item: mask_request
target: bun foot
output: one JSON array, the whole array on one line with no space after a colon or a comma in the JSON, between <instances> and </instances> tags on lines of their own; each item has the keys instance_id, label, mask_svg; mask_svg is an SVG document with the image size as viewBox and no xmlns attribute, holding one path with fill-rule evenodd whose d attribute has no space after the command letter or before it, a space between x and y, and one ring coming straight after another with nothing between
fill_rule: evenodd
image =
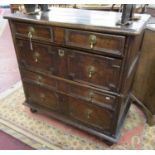
<instances>
[{"instance_id":1,"label":"bun foot","mask_svg":"<svg viewBox=\"0 0 155 155\"><path fill-rule=\"evenodd\" d=\"M113 145L114 143L107 140L103 140L104 143L109 146L109 147Z\"/></svg>"},{"instance_id":2,"label":"bun foot","mask_svg":"<svg viewBox=\"0 0 155 155\"><path fill-rule=\"evenodd\" d=\"M32 113L36 113L38 111L36 109L30 108L30 110Z\"/></svg>"}]
</instances>

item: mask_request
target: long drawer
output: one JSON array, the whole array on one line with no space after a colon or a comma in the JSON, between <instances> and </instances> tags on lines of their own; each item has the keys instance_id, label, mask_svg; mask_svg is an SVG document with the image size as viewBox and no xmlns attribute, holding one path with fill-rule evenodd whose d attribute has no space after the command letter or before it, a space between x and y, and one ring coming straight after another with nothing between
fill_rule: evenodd
<instances>
[{"instance_id":1,"label":"long drawer","mask_svg":"<svg viewBox=\"0 0 155 155\"><path fill-rule=\"evenodd\" d=\"M18 44L18 52L20 64L27 68L33 68L34 71L38 70L42 70L44 72L60 77L81 83L90 85L94 87L99 87L99 88L117 92L119 89L120 80L121 72L122 61L123 60L119 59L92 54L81 51L73 50L65 48L59 48L55 46L45 45L39 43L33 42L33 49L32 51L29 47L29 41L19 40L21 39L16 39L16 40Z\"/></svg>"},{"instance_id":2,"label":"long drawer","mask_svg":"<svg viewBox=\"0 0 155 155\"><path fill-rule=\"evenodd\" d=\"M24 82L26 82L33 83L37 85L44 86L45 88L49 88L59 93L74 97L84 100L90 103L91 104L95 104L101 107L103 107L112 111L117 107L117 97L113 95L97 90L93 88L84 86L75 82L73 84L71 81L67 81L62 79L59 79L55 77L51 77L43 75L38 73L32 72L22 69L21 72L22 78Z\"/></svg>"}]
</instances>

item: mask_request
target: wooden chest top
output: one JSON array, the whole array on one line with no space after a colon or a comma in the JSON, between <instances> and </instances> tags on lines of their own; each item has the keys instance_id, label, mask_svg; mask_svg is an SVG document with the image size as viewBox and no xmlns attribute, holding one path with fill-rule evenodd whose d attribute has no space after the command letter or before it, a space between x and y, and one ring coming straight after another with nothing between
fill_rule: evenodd
<instances>
[{"instance_id":1,"label":"wooden chest top","mask_svg":"<svg viewBox=\"0 0 155 155\"><path fill-rule=\"evenodd\" d=\"M23 21L27 21L33 23L44 24L48 25L57 26L68 28L77 29L89 30L99 32L116 33L120 34L137 35L141 33L141 32L144 28L147 21L150 17L150 15L145 14L137 15L140 16L140 20L136 21L134 21L131 25L127 26L122 26L116 25L117 21L121 19L121 13L104 11L80 10L82 9L61 8L53 8L49 10L51 11L45 12L39 12L38 14L34 15L28 15L17 12L19 13L17 13L4 16L4 18Z\"/></svg>"}]
</instances>

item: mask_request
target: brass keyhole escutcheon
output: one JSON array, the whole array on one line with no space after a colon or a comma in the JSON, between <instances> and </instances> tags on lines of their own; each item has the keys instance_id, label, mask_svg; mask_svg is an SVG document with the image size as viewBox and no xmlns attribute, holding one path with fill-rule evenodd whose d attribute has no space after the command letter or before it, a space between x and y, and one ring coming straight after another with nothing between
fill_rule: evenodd
<instances>
[{"instance_id":1,"label":"brass keyhole escutcheon","mask_svg":"<svg viewBox=\"0 0 155 155\"><path fill-rule=\"evenodd\" d=\"M95 67L94 66L90 66L88 69L88 77L91 78L92 78L93 74L94 76L95 71Z\"/></svg>"},{"instance_id":2,"label":"brass keyhole escutcheon","mask_svg":"<svg viewBox=\"0 0 155 155\"><path fill-rule=\"evenodd\" d=\"M63 49L59 49L58 51L58 55L61 57L64 57L65 51Z\"/></svg>"},{"instance_id":3,"label":"brass keyhole escutcheon","mask_svg":"<svg viewBox=\"0 0 155 155\"><path fill-rule=\"evenodd\" d=\"M34 61L37 62L39 61L40 54L37 52L36 51L33 55Z\"/></svg>"},{"instance_id":4,"label":"brass keyhole escutcheon","mask_svg":"<svg viewBox=\"0 0 155 155\"><path fill-rule=\"evenodd\" d=\"M90 35L89 38L89 44L91 49L93 49L94 45L96 44L96 40L97 40L95 35Z\"/></svg>"}]
</instances>

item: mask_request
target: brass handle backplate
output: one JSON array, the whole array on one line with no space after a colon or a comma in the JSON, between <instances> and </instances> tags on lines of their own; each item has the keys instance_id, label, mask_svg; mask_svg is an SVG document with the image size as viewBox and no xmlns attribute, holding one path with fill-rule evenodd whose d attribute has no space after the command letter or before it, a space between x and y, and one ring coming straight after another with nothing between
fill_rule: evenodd
<instances>
[{"instance_id":1,"label":"brass handle backplate","mask_svg":"<svg viewBox=\"0 0 155 155\"><path fill-rule=\"evenodd\" d=\"M96 43L96 39L97 40L95 35L90 35L89 38L89 42L91 50L92 49Z\"/></svg>"},{"instance_id":2,"label":"brass handle backplate","mask_svg":"<svg viewBox=\"0 0 155 155\"><path fill-rule=\"evenodd\" d=\"M58 51L58 55L61 57L65 57L64 56L65 53L63 49L59 49Z\"/></svg>"},{"instance_id":3,"label":"brass handle backplate","mask_svg":"<svg viewBox=\"0 0 155 155\"><path fill-rule=\"evenodd\" d=\"M88 77L91 78L92 78L92 77L96 71L94 66L89 66L88 71Z\"/></svg>"},{"instance_id":4,"label":"brass handle backplate","mask_svg":"<svg viewBox=\"0 0 155 155\"><path fill-rule=\"evenodd\" d=\"M32 35L33 34L35 33L35 31L34 27L30 26L29 28L28 26L28 33L29 31Z\"/></svg>"}]
</instances>

